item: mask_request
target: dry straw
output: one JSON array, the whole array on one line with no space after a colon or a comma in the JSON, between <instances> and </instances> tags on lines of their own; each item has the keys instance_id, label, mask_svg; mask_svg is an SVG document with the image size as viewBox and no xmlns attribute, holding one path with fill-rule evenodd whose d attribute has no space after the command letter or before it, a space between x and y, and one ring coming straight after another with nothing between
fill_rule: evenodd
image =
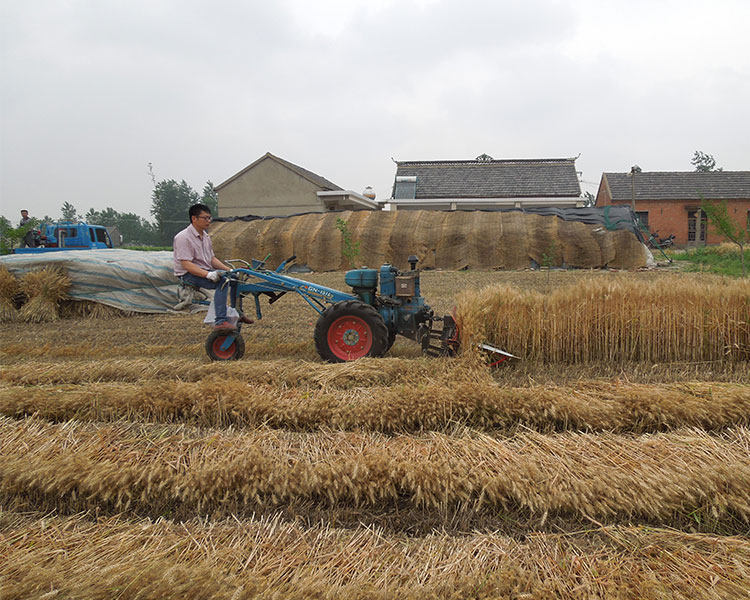
<instances>
[{"instance_id":1,"label":"dry straw","mask_svg":"<svg viewBox=\"0 0 750 600\"><path fill-rule=\"evenodd\" d=\"M542 432L573 430L631 432L656 432L688 427L716 430L739 425L750 426L750 386L724 383L639 384L619 382L580 381L573 385L533 385L521 387L502 387L477 373L475 378L458 369L453 373L436 379L382 386L324 390L246 382L214 375L197 382L175 381L147 381L136 383L86 383L77 385L11 386L0 389L0 414L16 417L33 415L57 421L112 421L121 420L187 424L212 427L255 427L263 425L294 430L340 429L391 432L445 431L460 425L488 431L526 427Z\"/></svg>"},{"instance_id":2,"label":"dry straw","mask_svg":"<svg viewBox=\"0 0 750 600\"><path fill-rule=\"evenodd\" d=\"M458 318L465 347L473 347L474 343L484 341L510 351L526 360L550 363L573 363L646 361L651 363L685 361L741 361L750 359L750 281L677 277L662 281L610 280L592 279L573 286L552 290L548 295L504 285L463 293L458 300Z\"/></svg>"},{"instance_id":3,"label":"dry straw","mask_svg":"<svg viewBox=\"0 0 750 600\"><path fill-rule=\"evenodd\" d=\"M0 323L12 322L18 319L18 312L15 307L15 299L19 291L19 283L15 276L9 272L5 266L0 265Z\"/></svg>"},{"instance_id":4,"label":"dry straw","mask_svg":"<svg viewBox=\"0 0 750 600\"><path fill-rule=\"evenodd\" d=\"M436 533L423 537L394 536L375 528L338 529L325 524L308 528L273 517L259 520L208 521L193 519L180 523L174 521L79 515L69 517L0 512L0 586L9 598L66 597L85 599L104 598L207 598L240 600L245 598L416 599L567 598L577 600L594 598L689 599L742 598L750 585L750 546L746 538L683 533L664 529L633 527L596 527L572 534L531 534L519 539L492 533L473 533L457 537Z\"/></svg>"},{"instance_id":5,"label":"dry straw","mask_svg":"<svg viewBox=\"0 0 750 600\"><path fill-rule=\"evenodd\" d=\"M132 311L127 311L92 301L84 300L63 300L59 306L59 313L62 318L79 318L102 319L109 319L119 317L126 317L135 315L136 313Z\"/></svg>"},{"instance_id":6,"label":"dry straw","mask_svg":"<svg viewBox=\"0 0 750 600\"><path fill-rule=\"evenodd\" d=\"M308 502L332 507L358 507L381 510L396 503L425 510L496 511L521 519L535 518L607 519L609 523L640 521L669 526L680 524L689 515L727 531L743 531L750 520L750 455L750 430L741 426L716 437L694 429L637 437L609 434L564 434L543 436L529 431L504 440L476 434L430 434L420 437L347 432L300 434L261 429L245 433L209 431L180 426L50 424L32 419L17 421L4 418L0 420L3 459L0 463L0 489L5 498L23 498L34 510L136 510L150 514L246 514L271 506L286 506Z\"/></svg>"},{"instance_id":7,"label":"dry straw","mask_svg":"<svg viewBox=\"0 0 750 600\"><path fill-rule=\"evenodd\" d=\"M21 318L26 322L34 323L55 321L59 319L58 310L58 303L66 297L71 285L70 280L64 270L58 267L45 267L45 268L25 273L21 278L20 286L22 291L28 299L21 309Z\"/></svg>"}]
</instances>

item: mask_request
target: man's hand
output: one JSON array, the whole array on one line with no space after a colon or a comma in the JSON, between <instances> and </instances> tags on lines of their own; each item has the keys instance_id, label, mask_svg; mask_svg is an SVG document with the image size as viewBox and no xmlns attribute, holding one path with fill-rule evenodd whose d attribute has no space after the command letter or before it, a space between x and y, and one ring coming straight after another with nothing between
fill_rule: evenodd
<instances>
[{"instance_id":1,"label":"man's hand","mask_svg":"<svg viewBox=\"0 0 750 600\"><path fill-rule=\"evenodd\" d=\"M213 270L215 271L210 271L207 273L206 278L213 282L217 282L221 279L221 274L217 271Z\"/></svg>"}]
</instances>

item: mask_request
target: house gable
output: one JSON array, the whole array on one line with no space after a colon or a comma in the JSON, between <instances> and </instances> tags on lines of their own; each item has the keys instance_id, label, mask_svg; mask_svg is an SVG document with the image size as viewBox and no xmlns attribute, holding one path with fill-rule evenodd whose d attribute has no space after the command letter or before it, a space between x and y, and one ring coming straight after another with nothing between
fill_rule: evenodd
<instances>
[{"instance_id":1,"label":"house gable","mask_svg":"<svg viewBox=\"0 0 750 600\"><path fill-rule=\"evenodd\" d=\"M309 212L317 212L352 207L378 209L378 205L369 199L350 191L346 191L325 178L269 153L267 153L216 187L219 201L219 217L245 216L250 214L260 216L281 216Z\"/></svg>"}]
</instances>

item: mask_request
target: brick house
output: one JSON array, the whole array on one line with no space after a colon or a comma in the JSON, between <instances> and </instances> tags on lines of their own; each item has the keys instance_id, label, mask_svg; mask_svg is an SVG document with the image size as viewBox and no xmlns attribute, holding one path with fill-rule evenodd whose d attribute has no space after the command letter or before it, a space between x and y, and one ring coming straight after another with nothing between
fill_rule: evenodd
<instances>
[{"instance_id":1,"label":"brick house","mask_svg":"<svg viewBox=\"0 0 750 600\"><path fill-rule=\"evenodd\" d=\"M380 206L371 197L349 190L345 190L323 177L268 152L257 160L215 187L218 197L218 216L224 218L228 217L252 215L261 216L284 216L307 212L326 212L332 210L355 210L359 209L380 210Z\"/></svg>"},{"instance_id":2,"label":"brick house","mask_svg":"<svg viewBox=\"0 0 750 600\"><path fill-rule=\"evenodd\" d=\"M496 160L484 153L473 160L427 161L408 161L398 162L391 199L383 201L392 210L439 210L539 207L580 207L584 205L575 165L575 158L550 159L508 159Z\"/></svg>"},{"instance_id":3,"label":"brick house","mask_svg":"<svg viewBox=\"0 0 750 600\"><path fill-rule=\"evenodd\" d=\"M629 173L603 173L596 198L596 207L634 203L636 212L643 228L658 232L661 238L674 233L676 245L717 244L724 240L707 227L706 214L700 210L701 217L698 221L701 198L713 201L727 201L729 215L744 227L750 227L750 171L715 171L711 172L638 172L633 176Z\"/></svg>"}]
</instances>

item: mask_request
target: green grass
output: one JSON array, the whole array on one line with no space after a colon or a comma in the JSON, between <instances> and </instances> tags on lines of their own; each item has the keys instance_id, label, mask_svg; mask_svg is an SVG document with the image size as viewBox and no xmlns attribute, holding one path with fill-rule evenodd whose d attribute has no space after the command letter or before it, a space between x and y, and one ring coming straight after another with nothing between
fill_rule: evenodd
<instances>
[{"instance_id":1,"label":"green grass","mask_svg":"<svg viewBox=\"0 0 750 600\"><path fill-rule=\"evenodd\" d=\"M674 261L683 263L683 270L691 272L704 272L737 277L743 277L741 258L738 247L732 247L725 245L694 248L681 251L668 251L667 253ZM746 248L744 253L746 269L750 269L750 249Z\"/></svg>"}]
</instances>

